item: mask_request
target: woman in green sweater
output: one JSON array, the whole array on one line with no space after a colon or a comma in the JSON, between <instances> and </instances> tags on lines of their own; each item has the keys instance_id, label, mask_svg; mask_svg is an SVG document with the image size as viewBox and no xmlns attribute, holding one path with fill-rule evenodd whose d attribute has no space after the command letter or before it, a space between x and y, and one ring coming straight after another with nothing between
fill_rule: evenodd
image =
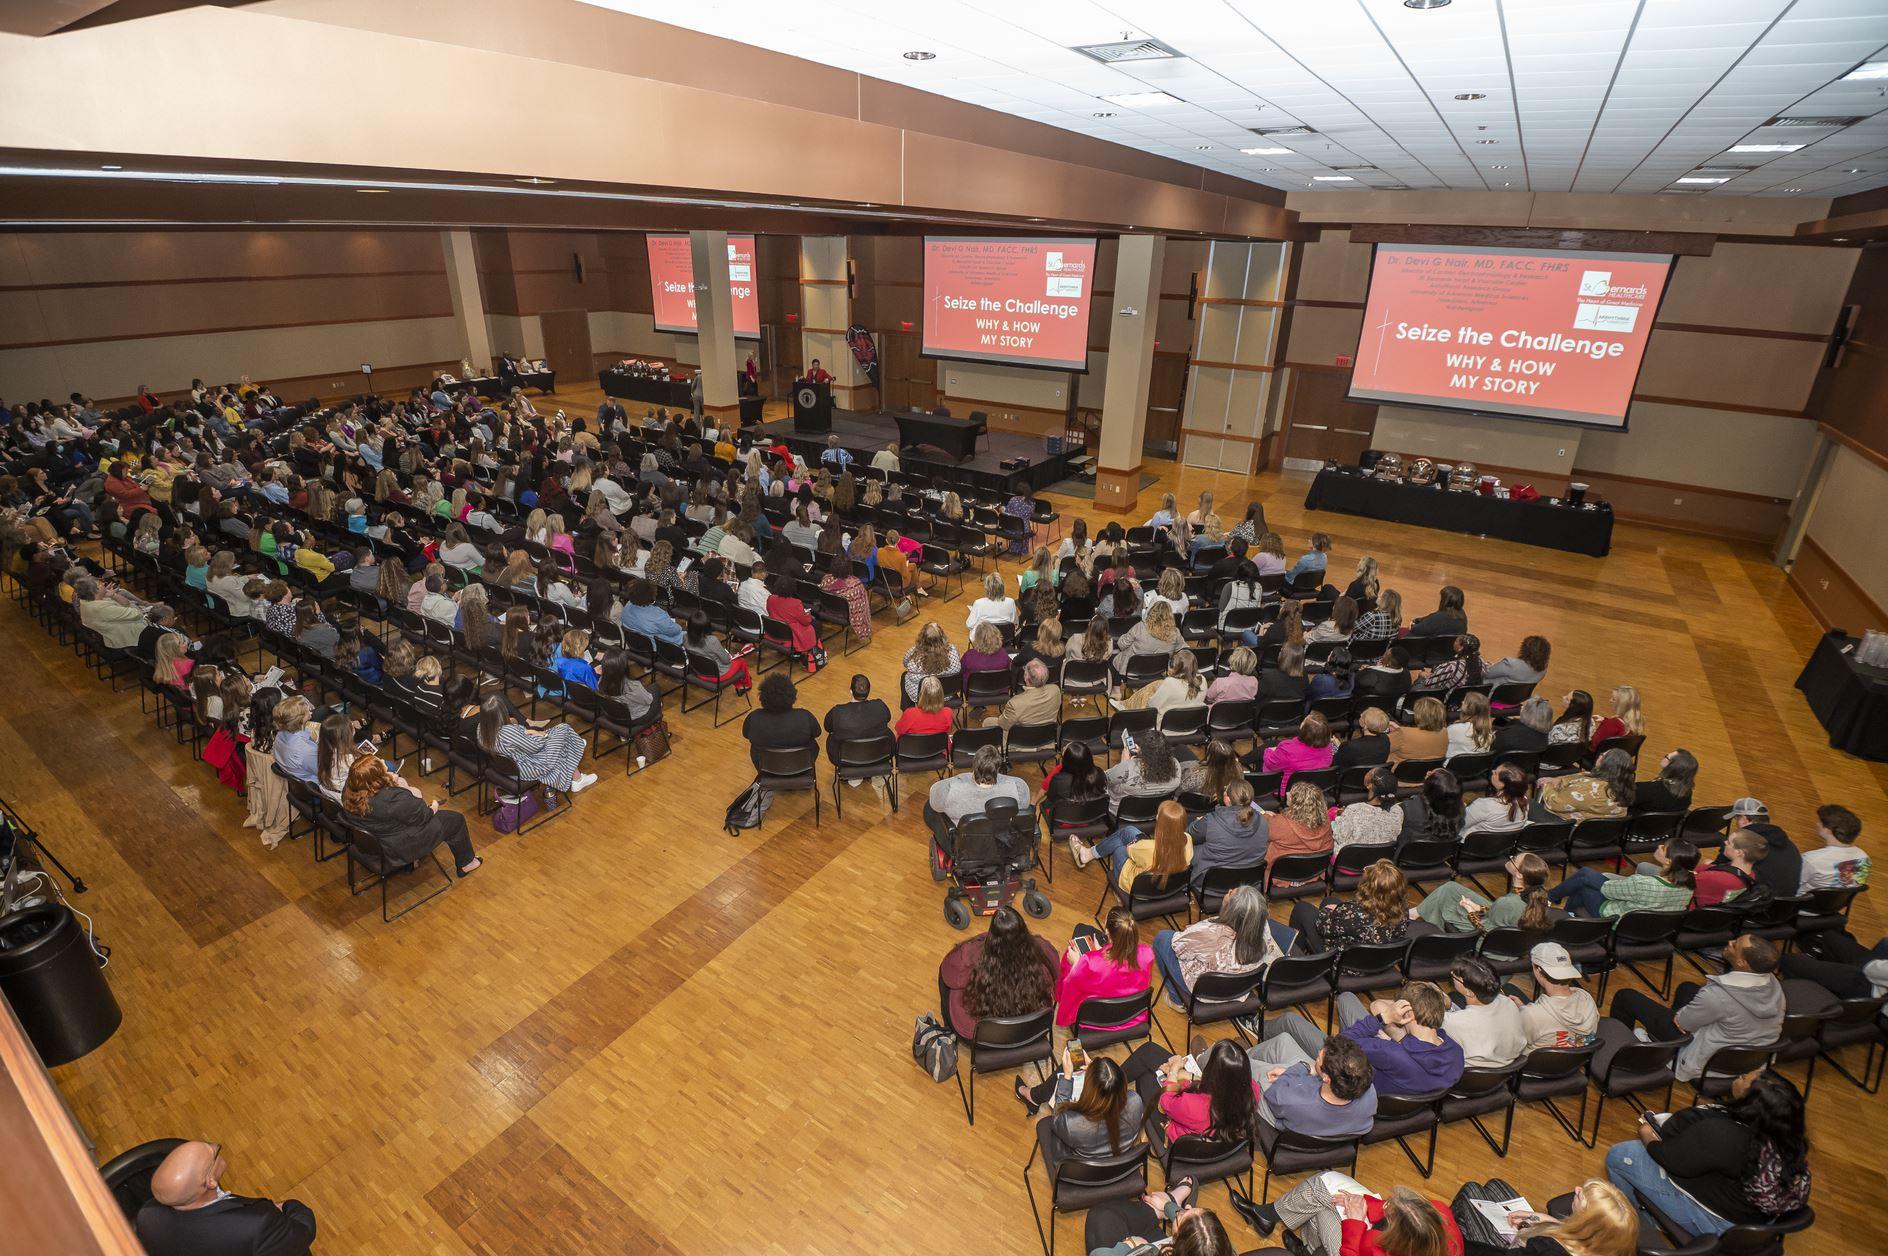
<instances>
[{"instance_id":1,"label":"woman in green sweater","mask_svg":"<svg viewBox=\"0 0 1888 1256\"><path fill-rule=\"evenodd\" d=\"M1425 897L1412 913L1416 919L1452 932L1473 932L1513 926L1529 930L1546 930L1554 916L1547 896L1548 865L1536 853L1524 852L1511 857L1506 865L1510 892L1492 901L1472 887L1458 882L1447 882Z\"/></svg>"}]
</instances>

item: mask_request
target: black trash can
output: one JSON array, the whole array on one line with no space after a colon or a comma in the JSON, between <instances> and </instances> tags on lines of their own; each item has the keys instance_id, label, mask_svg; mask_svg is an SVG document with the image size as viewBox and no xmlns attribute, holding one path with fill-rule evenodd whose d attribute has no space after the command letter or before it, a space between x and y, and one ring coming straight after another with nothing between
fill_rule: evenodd
<instances>
[{"instance_id":1,"label":"black trash can","mask_svg":"<svg viewBox=\"0 0 1888 1256\"><path fill-rule=\"evenodd\" d=\"M49 902L16 912L0 921L0 988L46 1066L53 1067L80 1058L111 1038L123 1016L79 921L65 905Z\"/></svg>"}]
</instances>

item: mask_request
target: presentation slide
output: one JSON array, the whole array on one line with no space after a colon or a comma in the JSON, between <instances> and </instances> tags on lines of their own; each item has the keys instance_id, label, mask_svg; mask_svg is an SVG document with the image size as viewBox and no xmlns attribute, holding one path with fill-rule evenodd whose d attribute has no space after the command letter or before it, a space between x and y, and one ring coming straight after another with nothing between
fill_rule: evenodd
<instances>
[{"instance_id":1,"label":"presentation slide","mask_svg":"<svg viewBox=\"0 0 1888 1256\"><path fill-rule=\"evenodd\" d=\"M1089 310L1095 279L1096 240L1090 239L957 237L925 237L922 353L927 356L1086 372Z\"/></svg>"},{"instance_id":2,"label":"presentation slide","mask_svg":"<svg viewBox=\"0 0 1888 1256\"><path fill-rule=\"evenodd\" d=\"M647 234L646 239L650 267L655 328L659 331L688 334L697 333L696 295L690 237L685 234ZM736 337L759 339L760 322L756 286L755 238L750 235L729 235L728 244L730 284Z\"/></svg>"},{"instance_id":3,"label":"presentation slide","mask_svg":"<svg viewBox=\"0 0 1888 1256\"><path fill-rule=\"evenodd\" d=\"M1671 265L1671 255L1484 247L1379 244L1376 251L1349 396L1357 399L1551 420L1622 430Z\"/></svg>"}]
</instances>

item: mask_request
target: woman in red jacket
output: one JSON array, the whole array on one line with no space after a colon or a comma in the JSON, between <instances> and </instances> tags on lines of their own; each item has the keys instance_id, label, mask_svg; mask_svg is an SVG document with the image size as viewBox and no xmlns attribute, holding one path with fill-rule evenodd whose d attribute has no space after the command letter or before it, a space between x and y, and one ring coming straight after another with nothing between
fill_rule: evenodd
<instances>
[{"instance_id":1,"label":"woman in red jacket","mask_svg":"<svg viewBox=\"0 0 1888 1256\"><path fill-rule=\"evenodd\" d=\"M816 672L823 661L824 653L820 647L817 628L805 605L795 594L795 583L792 577L783 573L774 580L766 605L766 615L786 624L791 634L792 648L796 654L805 658L808 673Z\"/></svg>"},{"instance_id":2,"label":"woman in red jacket","mask_svg":"<svg viewBox=\"0 0 1888 1256\"><path fill-rule=\"evenodd\" d=\"M1395 1186L1385 1199L1358 1190L1329 1190L1325 1181L1334 1175L1320 1174L1308 1178L1273 1204L1238 1208L1263 1238L1268 1237L1280 1221L1297 1231L1309 1249L1324 1256L1463 1256L1464 1241L1447 1203L1428 1199L1409 1187Z\"/></svg>"}]
</instances>

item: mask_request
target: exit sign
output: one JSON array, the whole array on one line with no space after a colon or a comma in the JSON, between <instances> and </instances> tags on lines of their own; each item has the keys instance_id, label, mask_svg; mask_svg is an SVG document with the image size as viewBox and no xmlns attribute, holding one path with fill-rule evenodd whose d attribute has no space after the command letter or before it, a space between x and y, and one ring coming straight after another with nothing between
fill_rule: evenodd
<instances>
[{"instance_id":1,"label":"exit sign","mask_svg":"<svg viewBox=\"0 0 1888 1256\"><path fill-rule=\"evenodd\" d=\"M1334 360L1336 366L1341 367L1350 367L1352 364L1352 357L1348 355L1337 355Z\"/></svg>"}]
</instances>

